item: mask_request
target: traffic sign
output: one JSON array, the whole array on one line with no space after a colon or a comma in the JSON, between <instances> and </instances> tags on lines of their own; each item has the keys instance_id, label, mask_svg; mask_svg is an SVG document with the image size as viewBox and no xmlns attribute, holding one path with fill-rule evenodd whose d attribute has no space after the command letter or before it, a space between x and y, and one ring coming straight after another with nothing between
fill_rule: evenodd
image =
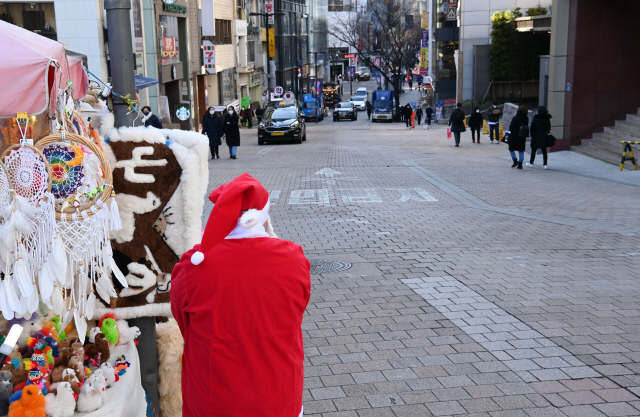
<instances>
[{"instance_id":1,"label":"traffic sign","mask_svg":"<svg viewBox=\"0 0 640 417\"><path fill-rule=\"evenodd\" d=\"M449 21L456 21L457 19L457 8L455 7L447 7L447 16L446 20Z\"/></svg>"},{"instance_id":2,"label":"traffic sign","mask_svg":"<svg viewBox=\"0 0 640 417\"><path fill-rule=\"evenodd\" d=\"M290 105L294 104L295 100L295 96L292 92L288 91L290 92L285 93L283 97L283 102L284 100L285 104Z\"/></svg>"},{"instance_id":3,"label":"traffic sign","mask_svg":"<svg viewBox=\"0 0 640 417\"><path fill-rule=\"evenodd\" d=\"M278 86L274 88L274 93L279 96L283 94L284 90L283 88L284 87Z\"/></svg>"}]
</instances>

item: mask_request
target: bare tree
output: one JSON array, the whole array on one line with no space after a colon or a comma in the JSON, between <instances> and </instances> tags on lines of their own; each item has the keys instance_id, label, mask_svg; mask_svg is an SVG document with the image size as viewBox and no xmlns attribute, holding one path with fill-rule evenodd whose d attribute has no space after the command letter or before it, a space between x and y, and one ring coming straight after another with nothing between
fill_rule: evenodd
<instances>
[{"instance_id":1,"label":"bare tree","mask_svg":"<svg viewBox=\"0 0 640 417\"><path fill-rule=\"evenodd\" d=\"M366 13L343 13L335 18L329 32L334 38L355 50L361 62L373 69L378 70L387 81L393 86L396 103L396 118L399 119L400 102L399 98L403 67L403 63L412 62L415 48L420 40L420 29L413 25L412 9L410 0L368 0ZM382 58L377 62L372 55Z\"/></svg>"}]
</instances>

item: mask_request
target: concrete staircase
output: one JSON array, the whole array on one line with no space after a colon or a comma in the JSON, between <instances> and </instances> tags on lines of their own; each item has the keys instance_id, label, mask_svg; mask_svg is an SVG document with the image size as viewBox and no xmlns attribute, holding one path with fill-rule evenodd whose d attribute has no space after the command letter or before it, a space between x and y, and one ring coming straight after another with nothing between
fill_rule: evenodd
<instances>
[{"instance_id":1,"label":"concrete staircase","mask_svg":"<svg viewBox=\"0 0 640 417\"><path fill-rule=\"evenodd\" d=\"M603 132L593 133L592 139L582 140L580 146L572 146L571 151L617 165L619 165L621 160L624 146L620 141L629 141L640 142L640 108L637 114L628 114L625 121L616 121L614 127L605 127ZM632 145L635 157L640 161L640 145ZM631 162L625 162L625 169L633 169Z\"/></svg>"}]
</instances>

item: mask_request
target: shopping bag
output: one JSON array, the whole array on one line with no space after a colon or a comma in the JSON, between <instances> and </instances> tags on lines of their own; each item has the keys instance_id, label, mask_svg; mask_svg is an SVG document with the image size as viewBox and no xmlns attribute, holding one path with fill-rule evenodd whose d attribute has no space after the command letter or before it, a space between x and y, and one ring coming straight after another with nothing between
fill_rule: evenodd
<instances>
[{"instance_id":1,"label":"shopping bag","mask_svg":"<svg viewBox=\"0 0 640 417\"><path fill-rule=\"evenodd\" d=\"M451 134L451 129L449 128L447 128L447 138L450 139L451 139L452 135Z\"/></svg>"}]
</instances>

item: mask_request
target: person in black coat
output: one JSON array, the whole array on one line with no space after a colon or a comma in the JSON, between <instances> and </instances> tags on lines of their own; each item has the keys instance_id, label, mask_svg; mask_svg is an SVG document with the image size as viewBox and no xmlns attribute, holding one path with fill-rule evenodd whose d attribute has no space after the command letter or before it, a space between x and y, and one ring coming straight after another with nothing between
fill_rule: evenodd
<instances>
[{"instance_id":1,"label":"person in black coat","mask_svg":"<svg viewBox=\"0 0 640 417\"><path fill-rule=\"evenodd\" d=\"M366 110L368 117L369 121L370 120L372 111L372 106L370 102L368 100L366 103Z\"/></svg>"},{"instance_id":2,"label":"person in black coat","mask_svg":"<svg viewBox=\"0 0 640 417\"><path fill-rule=\"evenodd\" d=\"M255 113L258 123L261 123L263 118L264 110L258 104L257 110L256 108Z\"/></svg>"},{"instance_id":3,"label":"person in black coat","mask_svg":"<svg viewBox=\"0 0 640 417\"><path fill-rule=\"evenodd\" d=\"M416 112L416 120L419 126L421 123L421 121L423 113L422 106L418 106Z\"/></svg>"},{"instance_id":4,"label":"person in black coat","mask_svg":"<svg viewBox=\"0 0 640 417\"><path fill-rule=\"evenodd\" d=\"M145 127L154 127L158 129L163 129L163 127L158 117L151 112L151 108L148 106L144 106L142 109L144 116L142 119L142 123L143 122Z\"/></svg>"},{"instance_id":5,"label":"person in black coat","mask_svg":"<svg viewBox=\"0 0 640 417\"><path fill-rule=\"evenodd\" d=\"M508 144L510 153L513 160L512 168L516 167L519 169L523 169L522 165L524 158L524 153L526 146L526 139L529 133L528 122L528 110L526 106L522 105L518 107L516 116L511 121L508 132L509 136ZM515 151L519 152L519 159L516 159Z\"/></svg>"},{"instance_id":6,"label":"person in black coat","mask_svg":"<svg viewBox=\"0 0 640 417\"><path fill-rule=\"evenodd\" d=\"M472 140L475 144L475 137L477 133L477 143L480 144L480 133L483 123L483 118L480 112L480 107L476 106L473 113L469 116L469 127L472 133Z\"/></svg>"},{"instance_id":7,"label":"person in black coat","mask_svg":"<svg viewBox=\"0 0 640 417\"><path fill-rule=\"evenodd\" d=\"M547 148L549 145L548 140L548 136L551 130L551 125L550 120L552 117L544 106L540 106L538 109L538 113L534 116L530 127L531 143L531 155L530 162L526 165L533 167L534 162L537 150L541 149L543 156L543 163L544 169L547 169Z\"/></svg>"},{"instance_id":8,"label":"person in black coat","mask_svg":"<svg viewBox=\"0 0 640 417\"><path fill-rule=\"evenodd\" d=\"M236 159L236 154L237 148L240 144L239 117L235 110L233 106L229 106L228 112L224 117L223 122L223 126L225 134L226 143L229 148L230 156L231 159Z\"/></svg>"},{"instance_id":9,"label":"person in black coat","mask_svg":"<svg viewBox=\"0 0 640 417\"><path fill-rule=\"evenodd\" d=\"M464 124L464 121L466 117L462 108L462 104L457 102L457 108L454 110L452 112L449 119L449 124L451 131L454 135L455 141L455 147L459 147L460 141L460 134L466 131L466 128Z\"/></svg>"},{"instance_id":10,"label":"person in black coat","mask_svg":"<svg viewBox=\"0 0 640 417\"><path fill-rule=\"evenodd\" d=\"M407 129L411 129L411 117L413 113L413 109L412 109L410 104L406 103L408 104L403 108L404 119L406 124Z\"/></svg>"},{"instance_id":11,"label":"person in black coat","mask_svg":"<svg viewBox=\"0 0 640 417\"><path fill-rule=\"evenodd\" d=\"M224 134L223 123L222 117L215 112L213 107L209 107L206 115L204 116L202 126L202 133L208 136L212 159L220 159L219 152L219 147L221 144L221 139Z\"/></svg>"},{"instance_id":12,"label":"person in black coat","mask_svg":"<svg viewBox=\"0 0 640 417\"><path fill-rule=\"evenodd\" d=\"M434 112L432 107L430 106L428 106L425 112L426 116L425 121L427 124L427 128L430 128L431 122L432 117Z\"/></svg>"}]
</instances>

